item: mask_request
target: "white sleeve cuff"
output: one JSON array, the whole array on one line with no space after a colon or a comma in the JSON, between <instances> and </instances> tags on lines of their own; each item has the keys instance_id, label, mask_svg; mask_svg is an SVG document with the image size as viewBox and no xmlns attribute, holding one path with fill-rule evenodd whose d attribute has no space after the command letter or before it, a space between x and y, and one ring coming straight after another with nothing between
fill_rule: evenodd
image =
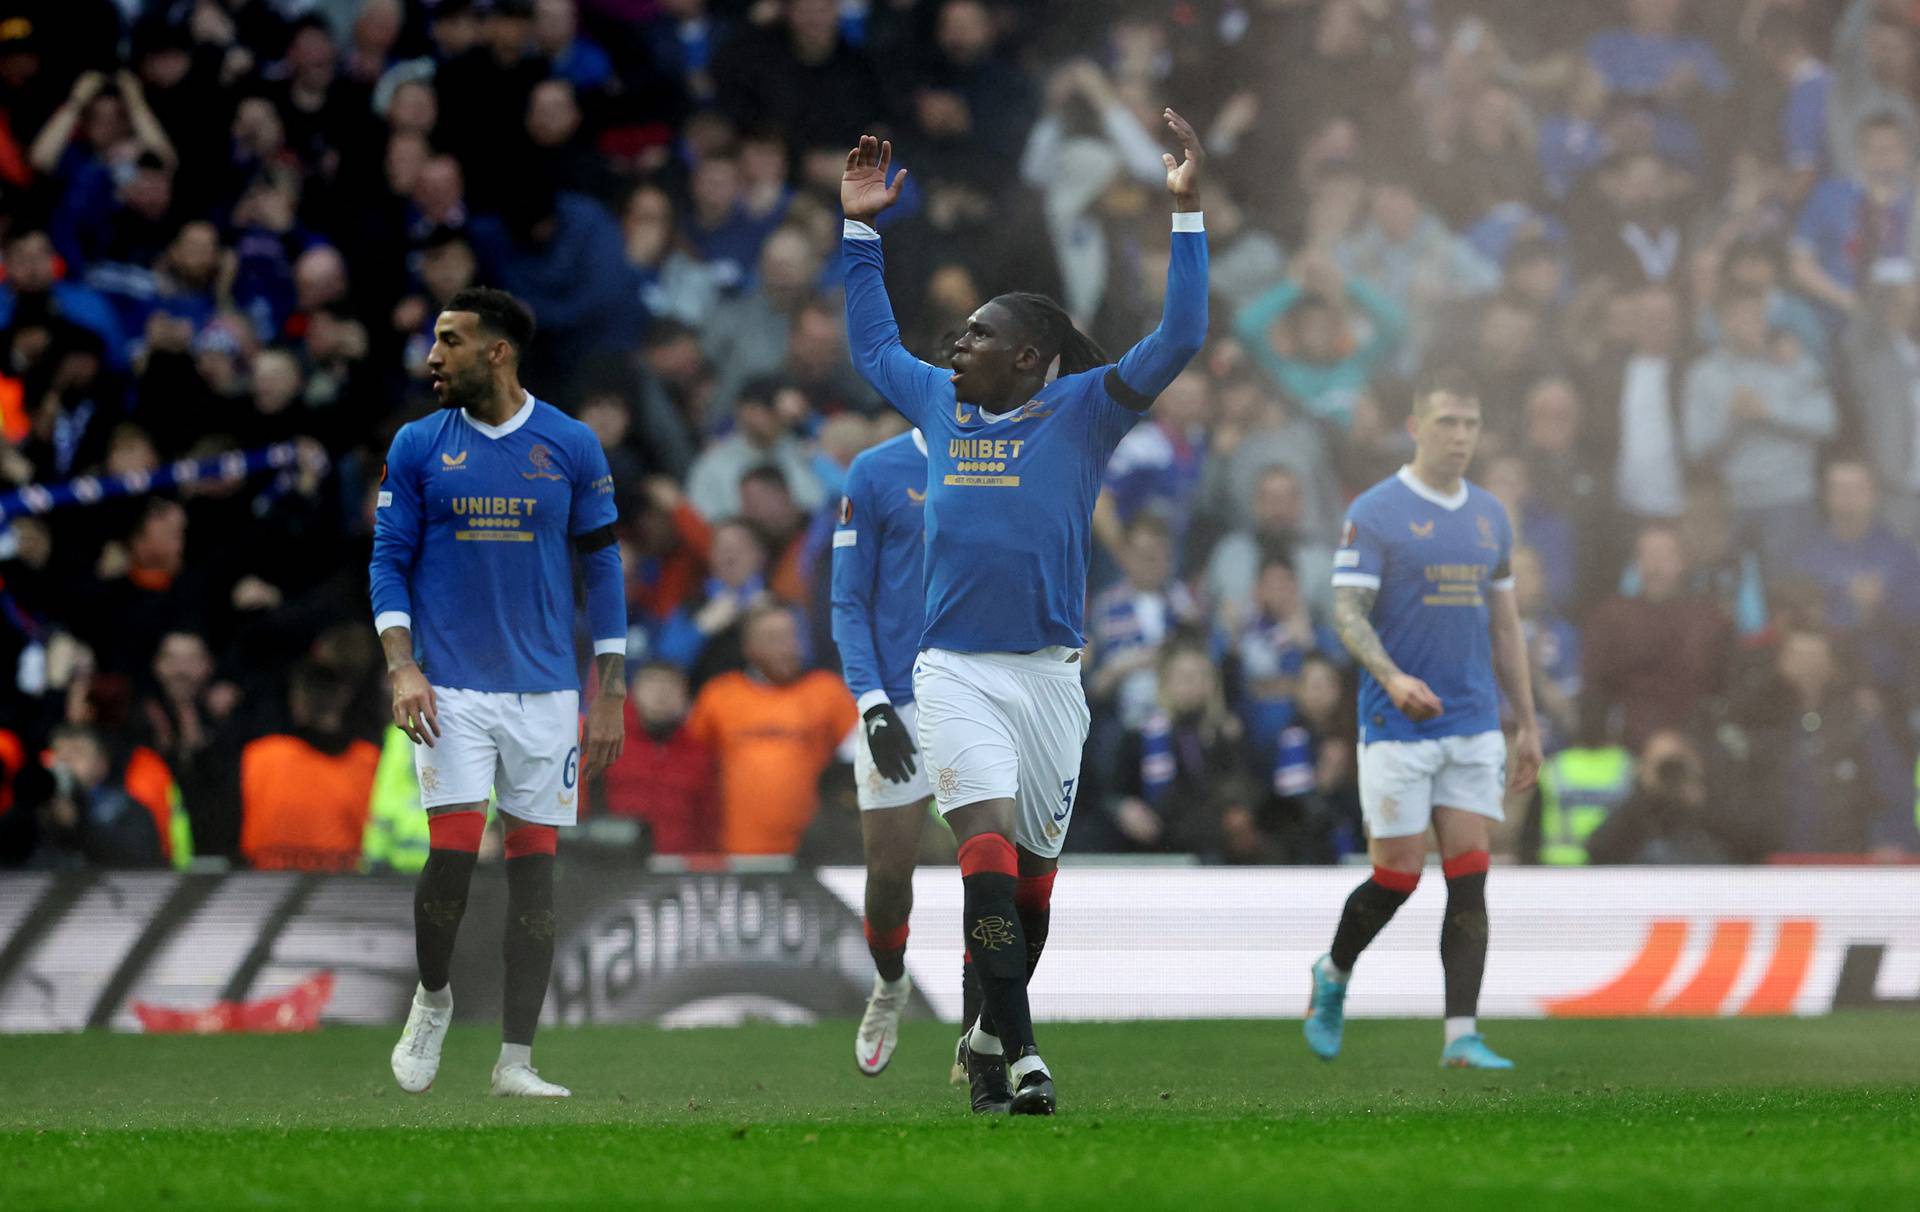
<instances>
[{"instance_id":1,"label":"white sleeve cuff","mask_svg":"<svg viewBox=\"0 0 1920 1212\"><path fill-rule=\"evenodd\" d=\"M1502 592L1513 592L1515 588L1515 579L1510 576L1490 581L1490 587L1493 591Z\"/></svg>"},{"instance_id":2,"label":"white sleeve cuff","mask_svg":"<svg viewBox=\"0 0 1920 1212\"><path fill-rule=\"evenodd\" d=\"M393 628L402 628L411 629L411 618L409 613L404 611L387 611L376 614L374 624L377 635Z\"/></svg>"},{"instance_id":3,"label":"white sleeve cuff","mask_svg":"<svg viewBox=\"0 0 1920 1212\"><path fill-rule=\"evenodd\" d=\"M1378 575L1352 571L1339 571L1332 576L1332 584L1336 587L1348 587L1368 589L1378 589L1382 583Z\"/></svg>"},{"instance_id":4,"label":"white sleeve cuff","mask_svg":"<svg viewBox=\"0 0 1920 1212\"><path fill-rule=\"evenodd\" d=\"M1172 217L1172 231L1176 233L1186 232L1191 233L1205 232L1204 221L1204 212L1173 212Z\"/></svg>"},{"instance_id":5,"label":"white sleeve cuff","mask_svg":"<svg viewBox=\"0 0 1920 1212\"><path fill-rule=\"evenodd\" d=\"M593 653L597 656L616 654L624 656L627 646L627 640L623 638L599 639L594 642Z\"/></svg>"},{"instance_id":6,"label":"white sleeve cuff","mask_svg":"<svg viewBox=\"0 0 1920 1212\"><path fill-rule=\"evenodd\" d=\"M845 218L843 222L843 238L847 239L868 240L880 240L880 234L871 226L863 222Z\"/></svg>"},{"instance_id":7,"label":"white sleeve cuff","mask_svg":"<svg viewBox=\"0 0 1920 1212\"><path fill-rule=\"evenodd\" d=\"M886 690L878 688L863 693L858 697L856 705L858 711L862 716L875 705L882 704L890 704L891 700Z\"/></svg>"}]
</instances>

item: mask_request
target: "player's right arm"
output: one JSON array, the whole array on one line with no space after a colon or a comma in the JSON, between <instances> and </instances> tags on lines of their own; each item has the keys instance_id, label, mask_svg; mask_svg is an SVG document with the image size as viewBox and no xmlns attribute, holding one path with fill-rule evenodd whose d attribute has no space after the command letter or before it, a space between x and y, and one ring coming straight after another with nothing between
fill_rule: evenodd
<instances>
[{"instance_id":1,"label":"player's right arm","mask_svg":"<svg viewBox=\"0 0 1920 1212\"><path fill-rule=\"evenodd\" d=\"M951 373L914 358L902 344L883 280L884 260L878 235L871 222L898 198L908 171L903 169L887 184L892 145L863 135L857 147L849 153L840 189L846 223L843 241L845 272L844 285L848 344L853 363L864 379L913 424L927 430L924 418L951 378Z\"/></svg>"},{"instance_id":2,"label":"player's right arm","mask_svg":"<svg viewBox=\"0 0 1920 1212\"><path fill-rule=\"evenodd\" d=\"M391 445L377 499L374 544L369 572L374 617L393 689L393 721L413 742L431 747L438 736L437 709L432 688L413 656L411 579L425 531L419 466L411 431L402 428Z\"/></svg>"},{"instance_id":3,"label":"player's right arm","mask_svg":"<svg viewBox=\"0 0 1920 1212\"><path fill-rule=\"evenodd\" d=\"M1334 589L1335 630L1353 659L1372 675L1403 714L1417 722L1440 716L1444 706L1426 682L1401 670L1386 649L1371 621L1371 614L1378 597L1385 563L1383 548L1371 531L1351 513L1344 527L1341 547L1335 556Z\"/></svg>"},{"instance_id":4,"label":"player's right arm","mask_svg":"<svg viewBox=\"0 0 1920 1212\"><path fill-rule=\"evenodd\" d=\"M854 696L878 770L892 781L903 782L914 774L913 745L881 679L876 632L876 600L881 542L880 521L868 460L857 458L849 470L842 505L832 542L831 609L832 635L842 657L844 682Z\"/></svg>"}]
</instances>

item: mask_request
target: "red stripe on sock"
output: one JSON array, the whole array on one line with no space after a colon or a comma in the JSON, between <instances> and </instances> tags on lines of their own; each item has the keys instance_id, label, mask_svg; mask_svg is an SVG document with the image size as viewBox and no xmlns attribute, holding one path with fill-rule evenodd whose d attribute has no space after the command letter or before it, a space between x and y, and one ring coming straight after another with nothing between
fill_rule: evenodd
<instances>
[{"instance_id":1,"label":"red stripe on sock","mask_svg":"<svg viewBox=\"0 0 1920 1212\"><path fill-rule=\"evenodd\" d=\"M905 921L892 930L881 932L876 931L870 921L862 920L866 940L871 948L882 951L893 951L905 949L909 934L909 925Z\"/></svg>"},{"instance_id":2,"label":"red stripe on sock","mask_svg":"<svg viewBox=\"0 0 1920 1212\"><path fill-rule=\"evenodd\" d=\"M1447 879L1453 879L1461 876L1486 873L1490 867L1490 854L1482 849L1463 853L1443 862L1443 873Z\"/></svg>"},{"instance_id":3,"label":"red stripe on sock","mask_svg":"<svg viewBox=\"0 0 1920 1212\"><path fill-rule=\"evenodd\" d=\"M1015 896L1016 908L1024 910L1045 910L1049 908L1051 895L1057 871L1042 875L1017 877Z\"/></svg>"},{"instance_id":4,"label":"red stripe on sock","mask_svg":"<svg viewBox=\"0 0 1920 1212\"><path fill-rule=\"evenodd\" d=\"M1017 878L1018 864L1014 846L1006 837L996 834L980 834L968 839L958 848L958 860L963 877L983 873L997 873Z\"/></svg>"},{"instance_id":5,"label":"red stripe on sock","mask_svg":"<svg viewBox=\"0 0 1920 1212\"><path fill-rule=\"evenodd\" d=\"M429 816L430 849L477 853L485 827L485 813L477 809Z\"/></svg>"},{"instance_id":6,"label":"red stripe on sock","mask_svg":"<svg viewBox=\"0 0 1920 1212\"><path fill-rule=\"evenodd\" d=\"M515 829L506 834L504 841L505 856L510 859L531 855L554 855L557 850L557 828L549 825L529 824Z\"/></svg>"},{"instance_id":7,"label":"red stripe on sock","mask_svg":"<svg viewBox=\"0 0 1920 1212\"><path fill-rule=\"evenodd\" d=\"M1393 891L1409 894L1415 890L1421 878L1420 871L1406 872L1395 871L1375 865L1372 871L1372 881Z\"/></svg>"}]
</instances>

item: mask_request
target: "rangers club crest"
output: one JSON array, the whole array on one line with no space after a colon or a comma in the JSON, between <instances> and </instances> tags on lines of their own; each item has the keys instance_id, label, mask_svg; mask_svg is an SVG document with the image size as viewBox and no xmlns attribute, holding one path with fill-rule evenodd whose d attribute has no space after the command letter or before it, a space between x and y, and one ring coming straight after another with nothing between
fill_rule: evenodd
<instances>
[{"instance_id":1,"label":"rangers club crest","mask_svg":"<svg viewBox=\"0 0 1920 1212\"><path fill-rule=\"evenodd\" d=\"M535 444L529 451L529 458L534 470L522 473L523 477L531 480L536 479L563 480L564 476L558 471L548 448L542 444Z\"/></svg>"}]
</instances>

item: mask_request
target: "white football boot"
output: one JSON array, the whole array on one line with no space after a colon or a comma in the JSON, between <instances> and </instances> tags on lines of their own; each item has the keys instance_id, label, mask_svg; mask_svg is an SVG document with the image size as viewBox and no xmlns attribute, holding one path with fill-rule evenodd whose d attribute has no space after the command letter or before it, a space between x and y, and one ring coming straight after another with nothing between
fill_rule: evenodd
<instances>
[{"instance_id":1,"label":"white football boot","mask_svg":"<svg viewBox=\"0 0 1920 1212\"><path fill-rule=\"evenodd\" d=\"M887 1067L898 1044L900 1019L909 1002L913 986L910 976L904 973L898 982L886 982L876 974L874 985L856 1036L855 1055L857 1066L864 1075L877 1076Z\"/></svg>"},{"instance_id":2,"label":"white football boot","mask_svg":"<svg viewBox=\"0 0 1920 1212\"><path fill-rule=\"evenodd\" d=\"M492 1074L491 1093L498 1097L568 1098L572 1094L567 1088L540 1078L536 1070L528 1063L504 1063L496 1065Z\"/></svg>"},{"instance_id":3,"label":"white football boot","mask_svg":"<svg viewBox=\"0 0 1920 1212\"><path fill-rule=\"evenodd\" d=\"M447 1005L438 1008L420 1000L426 991L417 986L408 1018L399 1041L393 1048L390 1059L392 1071L400 1087L408 1093L422 1093L432 1086L440 1063L442 1048L451 1019L451 998L448 990Z\"/></svg>"}]
</instances>

